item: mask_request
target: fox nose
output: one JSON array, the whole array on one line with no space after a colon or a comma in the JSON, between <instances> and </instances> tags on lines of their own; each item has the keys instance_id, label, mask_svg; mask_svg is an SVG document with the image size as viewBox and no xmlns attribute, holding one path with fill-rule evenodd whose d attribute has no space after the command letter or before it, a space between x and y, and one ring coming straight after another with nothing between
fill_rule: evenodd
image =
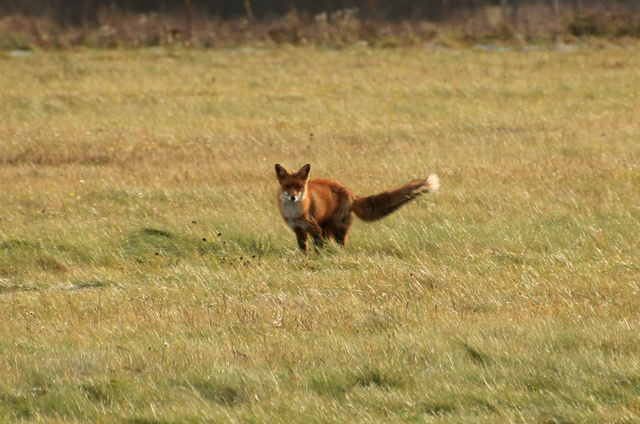
<instances>
[{"instance_id":1,"label":"fox nose","mask_svg":"<svg viewBox=\"0 0 640 424\"><path fill-rule=\"evenodd\" d=\"M295 201L295 196L291 195L290 197L291 201Z\"/></svg>"}]
</instances>

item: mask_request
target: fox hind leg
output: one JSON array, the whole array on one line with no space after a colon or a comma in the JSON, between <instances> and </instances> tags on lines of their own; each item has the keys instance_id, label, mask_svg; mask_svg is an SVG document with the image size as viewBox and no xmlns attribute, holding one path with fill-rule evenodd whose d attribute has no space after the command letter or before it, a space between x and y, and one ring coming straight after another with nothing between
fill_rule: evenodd
<instances>
[{"instance_id":1,"label":"fox hind leg","mask_svg":"<svg viewBox=\"0 0 640 424\"><path fill-rule=\"evenodd\" d=\"M334 230L334 234L336 242L342 247L346 247L347 240L350 223L348 224L344 224Z\"/></svg>"},{"instance_id":2,"label":"fox hind leg","mask_svg":"<svg viewBox=\"0 0 640 424\"><path fill-rule=\"evenodd\" d=\"M324 247L324 242L325 234L323 230L320 226L316 221L311 221L309 225L308 229L313 239L315 246L320 247Z\"/></svg>"},{"instance_id":3,"label":"fox hind leg","mask_svg":"<svg viewBox=\"0 0 640 424\"><path fill-rule=\"evenodd\" d=\"M353 220L351 213L353 199L348 195L340 211L336 214L333 226L333 231L334 237L337 243L342 247L346 247L348 233Z\"/></svg>"},{"instance_id":4,"label":"fox hind leg","mask_svg":"<svg viewBox=\"0 0 640 424\"><path fill-rule=\"evenodd\" d=\"M327 226L325 230L326 233L331 235L342 248L346 246L347 237L352 221L351 216L348 216L341 220L335 220L329 224Z\"/></svg>"}]
</instances>

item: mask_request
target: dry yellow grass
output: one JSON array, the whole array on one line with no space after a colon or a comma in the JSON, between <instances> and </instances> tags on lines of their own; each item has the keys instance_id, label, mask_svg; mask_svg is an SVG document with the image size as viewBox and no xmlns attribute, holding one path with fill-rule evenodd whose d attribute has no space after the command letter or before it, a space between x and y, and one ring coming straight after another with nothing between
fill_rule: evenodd
<instances>
[{"instance_id":1,"label":"dry yellow grass","mask_svg":"<svg viewBox=\"0 0 640 424\"><path fill-rule=\"evenodd\" d=\"M640 58L637 45L623 47L491 51L415 48L398 50L293 48L210 51L156 50L36 53L32 58L0 57L0 418L15 422L506 422L634 422L640 418L639 238L640 134L637 122ZM355 223L347 250L334 246L307 256L297 253L294 237L283 227L275 206L275 162L291 167L311 162L313 175L337 179L358 194L369 194L433 172L440 174L442 190L415 202L379 224Z\"/></svg>"}]
</instances>

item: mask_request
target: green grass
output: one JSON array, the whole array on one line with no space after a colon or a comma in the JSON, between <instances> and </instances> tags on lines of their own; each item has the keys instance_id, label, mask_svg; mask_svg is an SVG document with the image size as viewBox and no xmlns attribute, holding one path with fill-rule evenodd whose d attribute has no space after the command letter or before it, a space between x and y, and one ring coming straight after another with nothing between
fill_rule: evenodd
<instances>
[{"instance_id":1,"label":"green grass","mask_svg":"<svg viewBox=\"0 0 640 424\"><path fill-rule=\"evenodd\" d=\"M580 47L576 49L484 52L479 50L274 48L219 51L163 50L37 52L33 57L0 57L0 422L121 422L126 423L267 422L628 423L640 421L640 283L639 244L640 130L637 123L640 60L635 46ZM314 176L337 179L358 194L369 194L436 172L443 181L439 192L415 201L382 222L355 223L345 251L332 244L306 256L297 251L294 235L285 228L275 206L275 162L294 168L309 162Z\"/></svg>"}]
</instances>

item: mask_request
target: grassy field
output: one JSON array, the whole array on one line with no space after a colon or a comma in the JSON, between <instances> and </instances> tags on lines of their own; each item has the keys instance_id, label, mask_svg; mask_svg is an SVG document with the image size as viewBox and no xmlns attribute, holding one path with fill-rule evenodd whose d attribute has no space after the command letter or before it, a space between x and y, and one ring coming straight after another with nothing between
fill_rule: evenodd
<instances>
[{"instance_id":1,"label":"grassy field","mask_svg":"<svg viewBox=\"0 0 640 424\"><path fill-rule=\"evenodd\" d=\"M367 49L278 48L211 51L165 50L39 52L30 57L0 56L0 422L89 422L158 423L212 422L573 423L640 423L640 51L638 45L564 49L502 50L414 48L385 50ZM294 169L309 161L313 176L337 179L358 194L370 194L436 172L442 180L440 192L418 199L384 221L370 224L355 222L345 251L332 244L320 252L303 255L277 213L275 162Z\"/></svg>"}]
</instances>

